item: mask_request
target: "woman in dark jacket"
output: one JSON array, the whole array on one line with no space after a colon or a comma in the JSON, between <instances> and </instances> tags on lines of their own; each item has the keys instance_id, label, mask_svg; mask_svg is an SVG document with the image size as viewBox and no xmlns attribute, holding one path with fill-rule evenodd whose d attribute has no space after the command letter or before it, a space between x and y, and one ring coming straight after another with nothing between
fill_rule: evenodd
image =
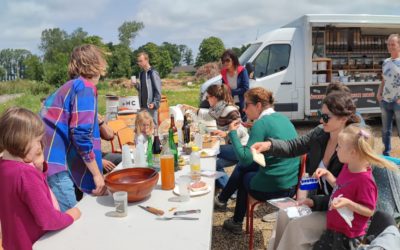
<instances>
[{"instance_id":1,"label":"woman in dark jacket","mask_svg":"<svg viewBox=\"0 0 400 250\"><path fill-rule=\"evenodd\" d=\"M248 74L246 68L240 65L237 57L232 50L227 50L221 55L221 60L223 67L221 71L222 81L229 88L234 99L235 104L239 106L239 109L241 113L242 120L245 120L245 114L243 110L244 106L244 94L249 88L249 79Z\"/></svg>"},{"instance_id":2,"label":"woman in dark jacket","mask_svg":"<svg viewBox=\"0 0 400 250\"><path fill-rule=\"evenodd\" d=\"M318 167L325 167L336 177L341 171L343 164L339 162L336 152L338 134L349 124L361 121L356 114L356 107L352 99L350 94L342 91L334 91L325 97L321 110L319 113L321 125L315 128L308 133L295 139L286 141L270 139L265 142L256 143L252 147L259 152L263 152L267 155L271 155L279 157L293 157L307 154L306 168L306 172L312 175ZM325 228L325 218L324 213L313 213L312 215L303 217L292 221L288 224L282 225L278 221L276 231L275 246L279 249L309 249L312 244L319 239L322 232ZM328 202L332 189L326 181L322 179L321 186L315 194L303 199L301 203L309 206L315 211L326 211Z\"/></svg>"}]
</instances>

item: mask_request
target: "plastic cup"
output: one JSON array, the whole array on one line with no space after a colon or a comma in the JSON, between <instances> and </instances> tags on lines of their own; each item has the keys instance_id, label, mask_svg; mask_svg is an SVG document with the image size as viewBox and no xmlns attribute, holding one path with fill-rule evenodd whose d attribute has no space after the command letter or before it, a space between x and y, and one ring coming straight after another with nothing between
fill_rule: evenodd
<instances>
[{"instance_id":1,"label":"plastic cup","mask_svg":"<svg viewBox=\"0 0 400 250\"><path fill-rule=\"evenodd\" d=\"M174 188L175 186L174 167L174 156L172 155L162 155L160 158L161 178L161 188L164 190L170 190Z\"/></svg>"},{"instance_id":2,"label":"plastic cup","mask_svg":"<svg viewBox=\"0 0 400 250\"><path fill-rule=\"evenodd\" d=\"M136 76L131 76L131 82L132 84L136 84Z\"/></svg>"},{"instance_id":3,"label":"plastic cup","mask_svg":"<svg viewBox=\"0 0 400 250\"><path fill-rule=\"evenodd\" d=\"M180 199L180 201L185 202L190 200L190 186L191 178L188 176L182 176L178 178L178 184Z\"/></svg>"},{"instance_id":4,"label":"plastic cup","mask_svg":"<svg viewBox=\"0 0 400 250\"><path fill-rule=\"evenodd\" d=\"M124 217L127 216L127 210L128 196L126 191L119 191L114 193L113 192L113 197L116 210L116 214L120 217Z\"/></svg>"}]
</instances>

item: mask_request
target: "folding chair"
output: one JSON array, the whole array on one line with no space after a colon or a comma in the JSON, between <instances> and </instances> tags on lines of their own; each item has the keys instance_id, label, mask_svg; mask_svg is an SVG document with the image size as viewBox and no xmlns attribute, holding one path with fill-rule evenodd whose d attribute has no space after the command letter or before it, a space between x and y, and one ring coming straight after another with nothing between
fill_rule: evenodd
<instances>
[{"instance_id":1,"label":"folding chair","mask_svg":"<svg viewBox=\"0 0 400 250\"><path fill-rule=\"evenodd\" d=\"M267 204L266 201L260 201L255 199L249 194L248 193L247 202L246 223L246 233L249 234L249 249L252 250L254 247L254 229L253 225L254 215L255 208L260 204ZM300 183L302 177L305 171L306 158L306 154L305 154L301 156L301 160L299 168L298 178L298 182L296 186L296 190L298 190ZM296 196L295 194L294 199Z\"/></svg>"},{"instance_id":2,"label":"folding chair","mask_svg":"<svg viewBox=\"0 0 400 250\"><path fill-rule=\"evenodd\" d=\"M128 144L133 145L134 143L134 130L131 128L127 127L118 131L117 134L118 139L120 147L122 148L123 145Z\"/></svg>"},{"instance_id":3,"label":"folding chair","mask_svg":"<svg viewBox=\"0 0 400 250\"><path fill-rule=\"evenodd\" d=\"M117 135L118 131L119 131L124 128L127 128L127 125L124 120L120 120L119 119L115 120L111 120L107 122L107 125L113 130L115 135ZM113 153L117 153L121 152L121 148L120 146L120 150L117 150L114 145L114 141L112 140L110 141L111 145L111 150Z\"/></svg>"}]
</instances>

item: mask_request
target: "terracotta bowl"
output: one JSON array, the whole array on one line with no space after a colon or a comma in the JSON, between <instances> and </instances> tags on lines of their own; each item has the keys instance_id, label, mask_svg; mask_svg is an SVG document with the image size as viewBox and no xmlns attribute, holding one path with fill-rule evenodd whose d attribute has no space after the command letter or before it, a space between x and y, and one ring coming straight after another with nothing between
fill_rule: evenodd
<instances>
[{"instance_id":1,"label":"terracotta bowl","mask_svg":"<svg viewBox=\"0 0 400 250\"><path fill-rule=\"evenodd\" d=\"M113 193L119 191L126 191L128 194L128 202L135 202L140 201L144 199L149 196L157 183L159 178L159 174L154 169L148 168L129 168L115 171L109 174L105 178L105 183L108 189Z\"/></svg>"}]
</instances>

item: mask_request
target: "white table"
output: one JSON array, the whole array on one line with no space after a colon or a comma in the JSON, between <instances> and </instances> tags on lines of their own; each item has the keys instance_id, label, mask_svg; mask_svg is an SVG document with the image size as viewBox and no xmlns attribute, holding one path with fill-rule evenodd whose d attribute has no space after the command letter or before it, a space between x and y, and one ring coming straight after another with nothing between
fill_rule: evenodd
<instances>
[{"instance_id":1,"label":"white table","mask_svg":"<svg viewBox=\"0 0 400 250\"><path fill-rule=\"evenodd\" d=\"M193 197L187 202L176 202L168 201L169 198L176 196L172 191L161 190L161 176L157 185L148 199L140 202L128 204L128 217L118 218L106 216L107 213L115 210L112 196L95 197L87 195L77 205L82 213L82 217L66 229L56 232L51 232L45 235L34 244L33 249L38 250L69 250L92 249L100 250L149 249L211 249L211 243L214 189L215 185L214 178L202 177L203 181L207 182L211 187L211 191L203 196ZM164 210L166 217L173 214L168 210L174 207L178 210L201 209L201 213L186 215L188 217L199 217L199 220L190 221L184 220L159 221L154 218L158 217L137 206L139 204ZM216 170L216 157L201 158L201 170ZM184 169L176 173L176 176L187 173L190 168L187 164Z\"/></svg>"}]
</instances>

